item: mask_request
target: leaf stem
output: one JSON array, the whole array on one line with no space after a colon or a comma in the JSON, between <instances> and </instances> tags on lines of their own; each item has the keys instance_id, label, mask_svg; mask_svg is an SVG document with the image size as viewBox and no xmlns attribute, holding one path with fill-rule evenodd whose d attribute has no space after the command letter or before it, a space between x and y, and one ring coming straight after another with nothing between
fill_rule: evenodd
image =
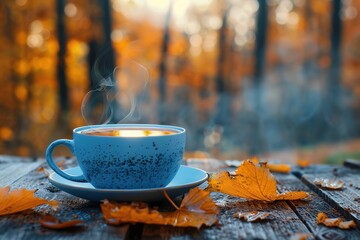
<instances>
[{"instance_id":1,"label":"leaf stem","mask_svg":"<svg viewBox=\"0 0 360 240\"><path fill-rule=\"evenodd\" d=\"M163 193L166 198L175 209L179 210L180 208L174 203L165 190L164 189Z\"/></svg>"}]
</instances>

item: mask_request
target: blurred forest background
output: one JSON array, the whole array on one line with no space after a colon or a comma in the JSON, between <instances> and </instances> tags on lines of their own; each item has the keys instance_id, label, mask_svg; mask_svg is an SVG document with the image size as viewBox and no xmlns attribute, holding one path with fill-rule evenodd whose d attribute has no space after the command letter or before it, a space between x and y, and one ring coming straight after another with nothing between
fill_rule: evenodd
<instances>
[{"instance_id":1,"label":"blurred forest background","mask_svg":"<svg viewBox=\"0 0 360 240\"><path fill-rule=\"evenodd\" d=\"M103 119L84 119L81 109L84 98L83 113L90 117L102 116L102 111L107 111L103 99L111 99L112 87L106 79L112 79L114 69L130 69L127 80L117 79L123 91L135 89L132 93L137 101L136 115L121 119L130 111L129 100L115 97L118 114L107 116L108 122L124 122L159 123L183 126L188 130L187 145L188 156L207 156L231 159L257 155L294 161L299 158L307 158L314 162L360 156L360 101L360 1L349 0L174 0L5 0L0 3L0 153L27 156L43 156L48 143L59 138L71 138L73 128L90 123L100 123ZM135 74L143 68L129 60L134 60L147 69L149 78ZM129 78L133 72L144 87L144 92Z\"/></svg>"}]
</instances>

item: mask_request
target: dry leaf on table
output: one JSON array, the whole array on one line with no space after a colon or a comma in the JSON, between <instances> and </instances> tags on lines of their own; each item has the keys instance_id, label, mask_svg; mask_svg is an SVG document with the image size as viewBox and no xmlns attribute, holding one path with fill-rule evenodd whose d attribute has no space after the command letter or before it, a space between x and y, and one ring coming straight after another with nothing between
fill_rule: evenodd
<instances>
[{"instance_id":1,"label":"dry leaf on table","mask_svg":"<svg viewBox=\"0 0 360 240\"><path fill-rule=\"evenodd\" d=\"M339 190L343 188L345 184L345 183L340 180L329 179L321 178L316 178L313 182L315 183L313 184L319 185L324 188L335 190Z\"/></svg>"},{"instance_id":2,"label":"dry leaf on table","mask_svg":"<svg viewBox=\"0 0 360 240\"><path fill-rule=\"evenodd\" d=\"M291 166L287 164L278 164L270 163L266 163L266 168L268 168L271 172L286 173L290 173L291 171Z\"/></svg>"},{"instance_id":3,"label":"dry leaf on table","mask_svg":"<svg viewBox=\"0 0 360 240\"><path fill-rule=\"evenodd\" d=\"M270 214L270 213L265 212L253 211L251 212L239 212L235 213L234 217L241 219L243 219L248 222L252 222L260 220L263 220L267 218Z\"/></svg>"},{"instance_id":4,"label":"dry leaf on table","mask_svg":"<svg viewBox=\"0 0 360 240\"><path fill-rule=\"evenodd\" d=\"M291 171L291 166L287 164L279 163L271 163L259 161L258 158L255 157L250 160L255 164L259 164L263 165L271 171L273 172L284 173L290 173ZM225 162L228 166L233 167L238 167L245 161L231 160L226 160Z\"/></svg>"},{"instance_id":5,"label":"dry leaf on table","mask_svg":"<svg viewBox=\"0 0 360 240\"><path fill-rule=\"evenodd\" d=\"M115 203L106 201L100 206L105 219L108 224L115 224L115 225L127 222L132 222L149 224L168 225L179 227L194 227L199 228L203 225L210 226L214 224L218 221L217 219L218 209L214 201L210 197L208 192L195 188L190 190L183 200L180 207L175 212L161 212L149 208L146 203L134 203L130 204L124 203Z\"/></svg>"},{"instance_id":6,"label":"dry leaf on table","mask_svg":"<svg viewBox=\"0 0 360 240\"><path fill-rule=\"evenodd\" d=\"M353 220L349 221L344 221L340 218L328 218L328 217L325 213L321 212L320 212L317 217L317 222L318 224L322 224L328 227L338 227L342 229L346 229L355 228L356 226L355 222Z\"/></svg>"},{"instance_id":7,"label":"dry leaf on table","mask_svg":"<svg viewBox=\"0 0 360 240\"><path fill-rule=\"evenodd\" d=\"M289 240L302 240L313 239L312 234L308 233L295 233L295 234L291 236Z\"/></svg>"},{"instance_id":8,"label":"dry leaf on table","mask_svg":"<svg viewBox=\"0 0 360 240\"><path fill-rule=\"evenodd\" d=\"M82 223L82 221L77 219L69 220L71 221L62 222L53 216L49 215L45 215L47 216L42 217L40 221L40 225L47 228L52 229L64 229L73 227L77 226Z\"/></svg>"},{"instance_id":9,"label":"dry leaf on table","mask_svg":"<svg viewBox=\"0 0 360 240\"><path fill-rule=\"evenodd\" d=\"M295 200L307 198L308 194L302 191L298 192L286 192L281 194L277 192L276 181L274 177L264 165L257 166L250 160L245 160L242 165L240 165L236 171L234 176L232 176L227 172L222 172L210 175L208 182L207 190L212 191L221 192L235 197L266 201L285 200Z\"/></svg>"},{"instance_id":10,"label":"dry leaf on table","mask_svg":"<svg viewBox=\"0 0 360 240\"><path fill-rule=\"evenodd\" d=\"M19 189L15 189L10 192L10 187L0 188L0 216L14 213L23 211L29 209L33 208L40 205L47 204L55 208L58 204L58 202L54 200L48 201L49 200L39 198L34 196L35 190Z\"/></svg>"},{"instance_id":11,"label":"dry leaf on table","mask_svg":"<svg viewBox=\"0 0 360 240\"><path fill-rule=\"evenodd\" d=\"M309 166L310 165L310 161L305 159L298 159L297 161L297 165L302 168L305 168Z\"/></svg>"},{"instance_id":12,"label":"dry leaf on table","mask_svg":"<svg viewBox=\"0 0 360 240\"><path fill-rule=\"evenodd\" d=\"M267 168L272 172L285 173L290 173L291 171L291 166L289 164L279 163L270 163L266 161L259 161L258 158L255 157L250 160L255 164L258 164L262 165Z\"/></svg>"}]
</instances>

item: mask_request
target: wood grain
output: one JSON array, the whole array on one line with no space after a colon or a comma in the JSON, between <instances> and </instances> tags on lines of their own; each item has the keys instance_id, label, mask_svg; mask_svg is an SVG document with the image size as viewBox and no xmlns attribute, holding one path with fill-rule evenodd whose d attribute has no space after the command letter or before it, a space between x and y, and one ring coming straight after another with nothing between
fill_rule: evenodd
<instances>
[{"instance_id":1,"label":"wood grain","mask_svg":"<svg viewBox=\"0 0 360 240\"><path fill-rule=\"evenodd\" d=\"M56 211L46 205L35 208L35 210L29 210L25 212L16 214L8 215L0 218L0 239L88 239L126 239L129 229L129 225L127 224L120 226L110 226L105 223L100 210L99 204L75 197L61 191L50 184L44 172L40 172L34 170L11 184L11 188L17 188L38 189L35 196L48 199L54 199L60 202L59 208ZM62 231L56 230L52 230L41 227L39 223L40 217L46 214L50 214L56 216L59 220L66 221L75 217L85 222L82 226Z\"/></svg>"},{"instance_id":2,"label":"wood grain","mask_svg":"<svg viewBox=\"0 0 360 240\"><path fill-rule=\"evenodd\" d=\"M8 155L0 155L0 164L9 163L21 163L34 162L39 160L36 158L23 157Z\"/></svg>"},{"instance_id":3,"label":"wood grain","mask_svg":"<svg viewBox=\"0 0 360 240\"><path fill-rule=\"evenodd\" d=\"M327 202L334 208L340 212L343 216L349 219L353 219L359 227L360 225L360 171L356 169L352 169L343 167L332 167L331 171L326 172L318 169L314 173L308 172L302 175L302 181ZM315 178L323 178L338 179L345 182L345 187L340 190L330 190L321 188L314 184L313 182ZM321 169L321 166L317 167Z\"/></svg>"},{"instance_id":4,"label":"wood grain","mask_svg":"<svg viewBox=\"0 0 360 240\"><path fill-rule=\"evenodd\" d=\"M340 167L316 165L303 169L295 168L295 174L302 178L302 182L292 174L274 174L277 180L279 191L300 190L311 192L312 196L312 201L280 201L269 203L258 201L252 201L236 198L219 193L211 193L212 197L219 207L220 211L218 225L210 227L204 227L199 230L194 228L177 228L169 226L145 225L141 224L112 226L106 224L100 211L99 204L75 197L59 190L48 182L45 172L37 171L39 166L46 166L43 160L34 162L33 159L7 156L0 156L0 184L6 185L10 184L11 188L19 188L38 189L36 195L43 198L56 200L61 203L57 211L45 205L21 213L0 217L0 239L139 239L288 239L296 233L304 233L309 234L309 239L359 239L360 234L359 229L344 230L329 228L322 225L317 225L316 220L317 213L321 211L326 213L331 217L343 217L347 219L355 219L359 225L360 174L358 170ZM82 226L61 231L47 229L40 226L39 221L44 214L51 214L64 221L76 218L84 221ZM200 168L210 172L215 172L225 170L232 171L236 168L229 168L221 161L214 159L203 160L197 159L191 159L186 162L190 166ZM333 177L346 182L345 188L340 191L331 191L320 189L311 182L316 177ZM272 213L268 220L251 223L241 221L233 216L237 211L266 211ZM158 202L152 205L160 206L160 210L172 211L171 204ZM77 163L74 159L66 159L64 169ZM176 199L177 204L181 202L181 197ZM57 162L61 162L65 159L59 158Z\"/></svg>"},{"instance_id":5,"label":"wood grain","mask_svg":"<svg viewBox=\"0 0 360 240\"><path fill-rule=\"evenodd\" d=\"M322 225L317 225L317 214L320 212L324 212L330 217L342 217L342 214L336 210L329 204L319 196L311 191L311 189L305 185L298 179L294 176L290 174L286 175L275 174L278 185L278 189L280 192L289 191L304 191L312 193L311 200L307 201L289 201L290 206L303 222L304 222L308 229L310 229L318 239L359 239L360 233L359 229L344 230L336 228L329 228Z\"/></svg>"},{"instance_id":6,"label":"wood grain","mask_svg":"<svg viewBox=\"0 0 360 240\"><path fill-rule=\"evenodd\" d=\"M212 197L219 207L220 211L219 218L219 225L202 229L200 230L188 228L183 229L179 228L149 225L145 225L143 231L143 239L196 239L288 239L296 233L305 233L309 234L309 239L314 239L314 237L302 221L285 201L281 201L269 203L258 201L249 201L229 196L219 193L211 193ZM188 160L187 163L190 166L200 168L209 172L213 172L226 169L231 170L224 163L217 160L210 159L209 161L203 160ZM268 220L250 223L241 221L233 216L238 211L246 212L253 211L263 211L270 212L271 216Z\"/></svg>"},{"instance_id":7,"label":"wood grain","mask_svg":"<svg viewBox=\"0 0 360 240\"><path fill-rule=\"evenodd\" d=\"M186 164L189 166L205 170L206 171L209 173L222 171L228 169L229 169L226 164L222 161L215 159L210 159L212 158L204 159L193 158L186 160Z\"/></svg>"},{"instance_id":8,"label":"wood grain","mask_svg":"<svg viewBox=\"0 0 360 240\"><path fill-rule=\"evenodd\" d=\"M26 158L22 158L9 156L5 157L4 156L0 156L0 187L4 187L9 185L13 182L20 178L31 171L39 167L42 163L42 161L32 161L32 159Z\"/></svg>"},{"instance_id":9,"label":"wood grain","mask_svg":"<svg viewBox=\"0 0 360 240\"><path fill-rule=\"evenodd\" d=\"M347 167L352 168L356 168L360 170L360 160L350 159L346 159L344 162L344 166Z\"/></svg>"},{"instance_id":10,"label":"wood grain","mask_svg":"<svg viewBox=\"0 0 360 240\"><path fill-rule=\"evenodd\" d=\"M212 197L216 202L220 209L219 220L219 226L205 227L199 230L191 228L177 228L166 226L145 225L143 231L143 239L170 239L174 238L187 239L288 239L296 233L305 233L309 234L309 239L314 239L310 232L285 201L280 201L272 203L268 203L257 201L247 201L217 193L212 193ZM251 211L263 211L272 212L268 220L250 223L241 221L233 216L238 211L246 212Z\"/></svg>"}]
</instances>

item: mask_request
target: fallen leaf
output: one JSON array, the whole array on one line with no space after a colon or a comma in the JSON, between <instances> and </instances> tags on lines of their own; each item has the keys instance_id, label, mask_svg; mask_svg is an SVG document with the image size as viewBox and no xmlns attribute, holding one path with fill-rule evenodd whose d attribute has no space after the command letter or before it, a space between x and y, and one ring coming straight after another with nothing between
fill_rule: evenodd
<instances>
[{"instance_id":1,"label":"fallen leaf","mask_svg":"<svg viewBox=\"0 0 360 240\"><path fill-rule=\"evenodd\" d=\"M69 220L71 221L62 222L53 216L49 215L46 215L41 218L40 223L41 226L51 229L64 229L73 227L77 226L82 223L82 221L77 219Z\"/></svg>"},{"instance_id":2,"label":"fallen leaf","mask_svg":"<svg viewBox=\"0 0 360 240\"><path fill-rule=\"evenodd\" d=\"M305 159L298 159L297 161L297 165L302 168L305 168L309 166L310 165L310 161Z\"/></svg>"},{"instance_id":3,"label":"fallen leaf","mask_svg":"<svg viewBox=\"0 0 360 240\"><path fill-rule=\"evenodd\" d=\"M321 212L320 212L317 217L317 222L318 224L322 224L328 227L338 227L342 229L346 229L355 228L356 226L355 222L353 220L349 221L344 221L340 218L328 218L328 217L325 213Z\"/></svg>"},{"instance_id":4,"label":"fallen leaf","mask_svg":"<svg viewBox=\"0 0 360 240\"><path fill-rule=\"evenodd\" d=\"M267 163L266 166L269 170L273 172L286 173L290 173L291 171L291 166L287 164L281 164Z\"/></svg>"},{"instance_id":5,"label":"fallen leaf","mask_svg":"<svg viewBox=\"0 0 360 240\"><path fill-rule=\"evenodd\" d=\"M255 164L259 164L263 165L271 171L273 172L286 173L290 173L291 171L291 166L287 164L279 163L269 163L266 161L259 161L258 158L255 157L250 160ZM227 166L234 167L238 167L245 161L233 160L226 160L225 162Z\"/></svg>"},{"instance_id":6,"label":"fallen leaf","mask_svg":"<svg viewBox=\"0 0 360 240\"><path fill-rule=\"evenodd\" d=\"M253 211L251 212L239 212L235 213L234 217L241 219L243 219L248 222L253 222L259 220L263 220L267 218L270 214L266 212Z\"/></svg>"},{"instance_id":7,"label":"fallen leaf","mask_svg":"<svg viewBox=\"0 0 360 240\"><path fill-rule=\"evenodd\" d=\"M16 189L10 192L10 187L0 188L0 216L14 213L23 211L29 209L33 208L40 205L47 204L55 208L58 204L58 202L54 200L48 201L49 200L39 198L34 196L35 190L20 189Z\"/></svg>"},{"instance_id":8,"label":"fallen leaf","mask_svg":"<svg viewBox=\"0 0 360 240\"><path fill-rule=\"evenodd\" d=\"M286 192L281 194L277 192L276 181L274 177L264 165L257 166L250 160L245 160L238 168L232 176L227 172L222 172L214 174L210 174L208 181L208 186L206 190L220 192L233 196L243 198L268 201L283 200L295 200L307 198L308 194L305 192Z\"/></svg>"},{"instance_id":9,"label":"fallen leaf","mask_svg":"<svg viewBox=\"0 0 360 240\"><path fill-rule=\"evenodd\" d=\"M340 222L339 227L339 228L344 229L356 228L356 225L354 221L352 220L348 221L344 221Z\"/></svg>"},{"instance_id":10,"label":"fallen leaf","mask_svg":"<svg viewBox=\"0 0 360 240\"><path fill-rule=\"evenodd\" d=\"M312 238L312 234L308 233L295 233L297 234L292 235L289 240L306 240Z\"/></svg>"},{"instance_id":11,"label":"fallen leaf","mask_svg":"<svg viewBox=\"0 0 360 240\"><path fill-rule=\"evenodd\" d=\"M345 183L340 180L336 180L321 178L316 178L313 182L315 183L313 184L319 185L324 188L335 190L338 190L343 188L345 184Z\"/></svg>"},{"instance_id":12,"label":"fallen leaf","mask_svg":"<svg viewBox=\"0 0 360 240\"><path fill-rule=\"evenodd\" d=\"M291 171L291 166L287 164L279 163L270 163L266 161L259 161L259 159L255 157L250 160L255 164L259 164L264 166L270 170L271 172L286 173L290 173Z\"/></svg>"},{"instance_id":13,"label":"fallen leaf","mask_svg":"<svg viewBox=\"0 0 360 240\"><path fill-rule=\"evenodd\" d=\"M194 227L199 228L203 225L210 226L217 222L217 215L219 211L215 203L210 197L209 192L195 188L190 190L188 194L184 198L180 206L173 212L160 212L154 209L150 209L146 203L117 203L106 201L100 206L104 217L107 223L115 225L127 222L164 225L170 225L178 227Z\"/></svg>"},{"instance_id":14,"label":"fallen leaf","mask_svg":"<svg viewBox=\"0 0 360 240\"><path fill-rule=\"evenodd\" d=\"M317 219L317 223L323 223L328 217L325 213L321 212L319 213L318 214Z\"/></svg>"}]
</instances>

